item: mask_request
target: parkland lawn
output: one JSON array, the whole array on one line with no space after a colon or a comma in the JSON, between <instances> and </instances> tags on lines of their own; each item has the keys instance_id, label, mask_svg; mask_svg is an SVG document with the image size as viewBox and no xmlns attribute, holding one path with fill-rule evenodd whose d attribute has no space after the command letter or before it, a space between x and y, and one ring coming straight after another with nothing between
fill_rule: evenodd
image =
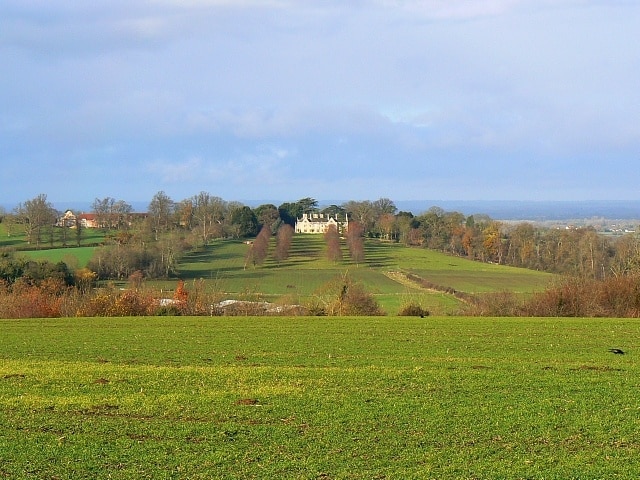
<instances>
[{"instance_id":1,"label":"parkland lawn","mask_svg":"<svg viewBox=\"0 0 640 480\"><path fill-rule=\"evenodd\" d=\"M479 262L451 256L435 251L367 238L364 247L364 260L359 263L351 262L347 248L343 244L343 260L336 262L327 260L325 243L322 235L294 235L289 258L280 262L273 259L275 239L271 242L271 253L262 265L245 265L249 245L240 240L217 240L184 255L177 266L176 277L169 280L147 280L145 285L165 291L174 289L179 278L186 281L188 290L192 281L203 281L208 291L219 292L221 300L235 298L299 304L306 304L330 282L341 276L348 275L373 295L384 310L392 316L408 303L419 304L433 314L457 315L461 308L460 299L450 293L442 293L445 289L474 294L509 291L524 295L543 290L554 277L550 274L526 269ZM72 270L86 266L96 249L102 247L90 246L23 250L27 245L23 237L17 244L13 244L15 237L0 237L0 247L18 248L17 254L33 259L67 263ZM92 245L104 240L104 233L86 228L86 241ZM414 275L441 289L427 289L405 279L409 275ZM126 289L126 281L118 284Z\"/></svg>"},{"instance_id":2,"label":"parkland lawn","mask_svg":"<svg viewBox=\"0 0 640 480\"><path fill-rule=\"evenodd\" d=\"M348 250L343 245L343 261L334 262L326 259L326 247L322 235L294 235L289 258L279 263L270 256L261 266L244 265L249 246L240 241L225 240L212 242L209 246L183 256L177 274L186 281L202 279L214 288L233 298L244 296L275 301L284 298L290 303L305 303L334 278L347 274L373 295L387 313L396 314L405 303L417 303L436 314L456 314L460 309L460 300L454 296L434 289L427 289L402 279L411 273L437 286L467 293L510 292L525 294L543 290L554 277L549 273L473 261L423 248L407 247L403 245L371 239L365 241L364 261L356 263L350 260ZM166 288L171 289L175 282L165 282Z\"/></svg>"},{"instance_id":3,"label":"parkland lawn","mask_svg":"<svg viewBox=\"0 0 640 480\"><path fill-rule=\"evenodd\" d=\"M161 317L145 318L0 320L0 478L21 479L430 479L587 479L638 478L640 467L640 324L637 319L559 319L431 317L320 318L316 317ZM624 355L609 353L609 348L622 348Z\"/></svg>"}]
</instances>

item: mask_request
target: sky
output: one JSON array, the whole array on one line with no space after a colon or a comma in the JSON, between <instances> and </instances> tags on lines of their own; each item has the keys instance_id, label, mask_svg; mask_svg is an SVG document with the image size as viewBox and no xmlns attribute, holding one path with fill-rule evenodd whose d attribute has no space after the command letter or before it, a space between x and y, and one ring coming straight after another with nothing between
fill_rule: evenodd
<instances>
[{"instance_id":1,"label":"sky","mask_svg":"<svg viewBox=\"0 0 640 480\"><path fill-rule=\"evenodd\" d=\"M355 200L573 200L639 200L640 173L640 2L629 0L101 0L1 0L0 13L0 205L22 202L44 193L53 204L110 197L132 203L148 201L160 190L178 202L204 191L230 201L294 201L300 198Z\"/></svg>"}]
</instances>

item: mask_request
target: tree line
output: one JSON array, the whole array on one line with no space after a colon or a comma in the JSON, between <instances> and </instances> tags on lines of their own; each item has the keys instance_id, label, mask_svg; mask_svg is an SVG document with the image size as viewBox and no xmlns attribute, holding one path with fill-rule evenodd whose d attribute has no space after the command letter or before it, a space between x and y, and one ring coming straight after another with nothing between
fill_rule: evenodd
<instances>
[{"instance_id":1,"label":"tree line","mask_svg":"<svg viewBox=\"0 0 640 480\"><path fill-rule=\"evenodd\" d=\"M47 316L66 311L84 315L143 314L157 312L158 306L149 295L137 293L87 294L98 279L126 280L136 289L143 278L168 278L176 273L181 255L219 238L251 239L244 267L258 268L265 260L275 235L274 259L280 263L288 258L295 221L305 213L320 213L349 217L349 228L341 232L331 227L324 235L327 259L337 262L342 261L344 243L354 264L364 260L364 240L369 237L417 248L428 248L471 259L564 274L560 282L524 301L517 295L502 293L482 296L469 301L467 313L481 315L640 316L640 235L631 233L616 237L601 235L593 228L545 228L529 223L512 224L495 220L485 215L468 216L434 207L419 215L398 210L392 201L384 198L374 201L352 201L320 208L316 199L306 198L278 205L266 204L251 208L238 202L229 202L204 192L177 203L163 192L158 192L150 202L146 213L136 213L126 202L108 197L93 201L92 212L104 239L86 268L74 269L62 261L56 264L15 257L9 248L0 250L0 295L3 300L2 310L13 316ZM22 203L11 213L0 211L0 219L8 236L23 233L32 248L80 244L89 233L76 218L73 222L60 222L60 215L43 194ZM309 309L320 312L344 312L348 301L362 309L362 293L343 282L331 301ZM183 313L210 314L201 290L196 289Z\"/></svg>"},{"instance_id":2,"label":"tree line","mask_svg":"<svg viewBox=\"0 0 640 480\"><path fill-rule=\"evenodd\" d=\"M127 202L109 197L94 200L91 207L97 226L105 231L107 248L99 250L91 264L100 278L125 278L133 272L140 270L150 277L166 277L174 273L179 259L185 251L221 238L255 238L247 264L260 265L264 259L264 242L273 236L277 238L275 255L279 262L286 258L292 232L282 227L294 227L297 219L305 213L321 213L331 215L347 216L357 234L352 229L347 244L352 250L354 238L374 238L432 249L474 260L597 279L633 274L640 271L640 236L632 233L617 237L600 235L593 227L564 229L546 228L525 222L516 225L495 220L486 215L466 215L455 211L449 212L435 206L420 214L398 210L393 201L387 198L361 201L352 200L339 205L320 207L315 199L309 197L279 205L265 204L252 208L237 201L227 201L206 191L177 202L161 190L154 195L143 214L135 213ZM14 211L0 216L9 234L23 231L32 249L56 245L79 245L86 234L82 225L77 221L73 224L59 223L60 213L54 209L44 193L18 205ZM335 239L327 238L328 254L336 259L341 253Z\"/></svg>"}]
</instances>

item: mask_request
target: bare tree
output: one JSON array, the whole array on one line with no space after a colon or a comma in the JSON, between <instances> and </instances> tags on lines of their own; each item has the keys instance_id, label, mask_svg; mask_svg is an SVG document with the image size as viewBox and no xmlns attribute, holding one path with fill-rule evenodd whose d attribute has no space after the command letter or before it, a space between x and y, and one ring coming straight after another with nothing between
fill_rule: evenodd
<instances>
[{"instance_id":1,"label":"bare tree","mask_svg":"<svg viewBox=\"0 0 640 480\"><path fill-rule=\"evenodd\" d=\"M222 227L227 207L227 202L217 196L213 196L207 192L201 192L190 200L192 210L191 211L194 221L204 245L207 244L210 238L222 235Z\"/></svg>"},{"instance_id":2,"label":"bare tree","mask_svg":"<svg viewBox=\"0 0 640 480\"><path fill-rule=\"evenodd\" d=\"M160 233L168 231L171 225L171 219L175 209L175 203L165 192L161 191L154 195L149 205L148 210L151 223L151 227L154 233L155 239L157 241Z\"/></svg>"},{"instance_id":3,"label":"bare tree","mask_svg":"<svg viewBox=\"0 0 640 480\"><path fill-rule=\"evenodd\" d=\"M275 257L278 262L285 260L289 257L290 250L294 231L293 227L287 224L282 224L278 229L276 239L276 244Z\"/></svg>"},{"instance_id":4,"label":"bare tree","mask_svg":"<svg viewBox=\"0 0 640 480\"><path fill-rule=\"evenodd\" d=\"M348 227L346 237L347 244L352 260L357 264L364 259L364 241L363 237L364 229L361 223L354 221L350 221Z\"/></svg>"},{"instance_id":5,"label":"bare tree","mask_svg":"<svg viewBox=\"0 0 640 480\"><path fill-rule=\"evenodd\" d=\"M56 212L51 203L47 201L47 194L41 194L21 204L16 208L16 212L22 219L29 244L33 244L39 249L43 239L43 233L47 228L52 228L56 220Z\"/></svg>"},{"instance_id":6,"label":"bare tree","mask_svg":"<svg viewBox=\"0 0 640 480\"><path fill-rule=\"evenodd\" d=\"M251 245L246 258L245 265L245 269L248 262L251 263L255 266L263 263L267 256L271 234L270 228L266 226L263 226L255 240Z\"/></svg>"},{"instance_id":7,"label":"bare tree","mask_svg":"<svg viewBox=\"0 0 640 480\"><path fill-rule=\"evenodd\" d=\"M92 204L91 208L96 218L96 222L99 227L104 229L109 228L110 219L109 217L115 203L115 199L110 197L106 197L102 199L96 198Z\"/></svg>"},{"instance_id":8,"label":"bare tree","mask_svg":"<svg viewBox=\"0 0 640 480\"><path fill-rule=\"evenodd\" d=\"M364 201L350 201L344 204L343 207L351 219L358 222L365 228L372 225L374 221L376 212L371 201L366 200Z\"/></svg>"},{"instance_id":9,"label":"bare tree","mask_svg":"<svg viewBox=\"0 0 640 480\"><path fill-rule=\"evenodd\" d=\"M330 225L326 231L324 237L327 247L327 258L331 261L337 262L342 260L343 256L342 251L340 244L340 238L339 234L335 225Z\"/></svg>"},{"instance_id":10,"label":"bare tree","mask_svg":"<svg viewBox=\"0 0 640 480\"><path fill-rule=\"evenodd\" d=\"M395 215L388 213L383 213L378 219L378 227L383 237L388 240L395 240L397 236L398 228L398 224Z\"/></svg>"}]
</instances>

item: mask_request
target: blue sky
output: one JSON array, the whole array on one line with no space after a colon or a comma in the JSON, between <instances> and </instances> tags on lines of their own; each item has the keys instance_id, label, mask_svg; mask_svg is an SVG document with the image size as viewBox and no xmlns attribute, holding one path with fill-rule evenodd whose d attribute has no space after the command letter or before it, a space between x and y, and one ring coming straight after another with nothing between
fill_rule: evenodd
<instances>
[{"instance_id":1,"label":"blue sky","mask_svg":"<svg viewBox=\"0 0 640 480\"><path fill-rule=\"evenodd\" d=\"M24 201L44 192L53 203L111 197L131 202L147 201L159 190L180 201L204 190L227 200L291 201L308 196L318 199L469 200L549 200L638 199L640 172L640 5L637 1L541 0L117 0L88 2L73 0L3 0L0 4L0 204Z\"/></svg>"}]
</instances>

